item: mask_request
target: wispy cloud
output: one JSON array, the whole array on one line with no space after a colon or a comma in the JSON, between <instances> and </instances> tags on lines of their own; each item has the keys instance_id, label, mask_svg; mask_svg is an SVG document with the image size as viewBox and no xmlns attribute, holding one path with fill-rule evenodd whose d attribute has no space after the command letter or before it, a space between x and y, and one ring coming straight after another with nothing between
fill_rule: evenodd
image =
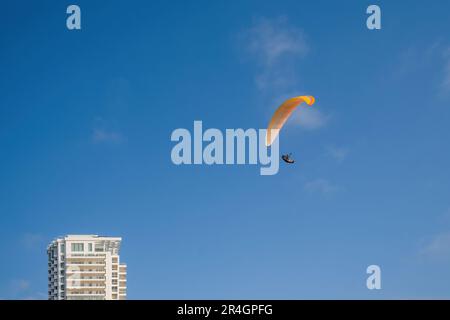
<instances>
[{"instance_id":1,"label":"wispy cloud","mask_svg":"<svg viewBox=\"0 0 450 320\"><path fill-rule=\"evenodd\" d=\"M443 233L433 236L429 242L419 251L422 256L433 258L446 259L450 258L450 232L446 232L448 233Z\"/></svg>"},{"instance_id":2,"label":"wispy cloud","mask_svg":"<svg viewBox=\"0 0 450 320\"><path fill-rule=\"evenodd\" d=\"M440 39L426 45L417 44L408 48L401 53L399 64L398 62L396 73L402 77L409 77L413 79L417 78L422 79L419 74L431 71L439 75L436 83L434 84L438 95L447 96L450 92L450 46Z\"/></svg>"},{"instance_id":3,"label":"wispy cloud","mask_svg":"<svg viewBox=\"0 0 450 320\"><path fill-rule=\"evenodd\" d=\"M240 36L242 45L253 61L257 63L259 71L255 77L255 82L258 88L266 91L267 89L278 90L284 90L298 86L298 65L293 65L308 54L309 48L303 30L289 24L287 18L280 17L275 19L261 18L255 19L253 25L248 29L243 31ZM281 92L274 92L277 95Z\"/></svg>"},{"instance_id":4,"label":"wispy cloud","mask_svg":"<svg viewBox=\"0 0 450 320\"><path fill-rule=\"evenodd\" d=\"M241 43L246 52L256 64L258 68L255 77L255 84L257 88L263 92L265 97L271 106L279 104L289 97L303 94L304 90L300 88L300 83L304 81L301 76L301 62L308 54L310 50L306 35L302 29L293 25L284 17L279 17L274 19L262 18L255 19L252 26L245 30L241 34ZM300 107L293 115L290 123L298 125L307 130L314 130L325 126L330 118L316 108L308 108Z\"/></svg>"},{"instance_id":5,"label":"wispy cloud","mask_svg":"<svg viewBox=\"0 0 450 320\"><path fill-rule=\"evenodd\" d=\"M442 216L442 221L446 223L449 223L450 221L450 208L449 206Z\"/></svg>"},{"instance_id":6,"label":"wispy cloud","mask_svg":"<svg viewBox=\"0 0 450 320\"><path fill-rule=\"evenodd\" d=\"M20 300L47 300L48 297L47 294L46 294L42 292L36 292L36 293L29 295L25 296Z\"/></svg>"},{"instance_id":7,"label":"wispy cloud","mask_svg":"<svg viewBox=\"0 0 450 320\"><path fill-rule=\"evenodd\" d=\"M93 142L98 144L103 143L115 144L119 144L125 141L125 140L124 136L120 133L115 131L108 130L101 128L94 128L92 132L92 140Z\"/></svg>"},{"instance_id":8,"label":"wispy cloud","mask_svg":"<svg viewBox=\"0 0 450 320\"><path fill-rule=\"evenodd\" d=\"M30 286L31 286L29 281L24 279L14 279L9 282L9 296L14 299L19 299L30 291Z\"/></svg>"},{"instance_id":9,"label":"wispy cloud","mask_svg":"<svg viewBox=\"0 0 450 320\"><path fill-rule=\"evenodd\" d=\"M92 143L97 144L120 144L126 142L126 138L117 128L117 124L109 120L102 117L98 117L94 119L94 123L91 135L91 139Z\"/></svg>"},{"instance_id":10,"label":"wispy cloud","mask_svg":"<svg viewBox=\"0 0 450 320\"><path fill-rule=\"evenodd\" d=\"M299 125L302 128L306 130L313 130L318 129L323 127L329 122L330 116L324 114L318 109L300 105L296 111L292 116L292 122Z\"/></svg>"},{"instance_id":11,"label":"wispy cloud","mask_svg":"<svg viewBox=\"0 0 450 320\"><path fill-rule=\"evenodd\" d=\"M265 18L256 19L253 25L243 33L243 38L247 43L247 49L258 59L260 63L268 67L280 62L281 59L287 56L302 57L306 55L309 50L309 46L306 42L303 30L289 25L287 19L282 17L273 20Z\"/></svg>"},{"instance_id":12,"label":"wispy cloud","mask_svg":"<svg viewBox=\"0 0 450 320\"><path fill-rule=\"evenodd\" d=\"M3 299L23 300L47 300L47 294L39 291L35 292L32 287L31 283L25 279L11 279L7 285L4 289L6 289Z\"/></svg>"},{"instance_id":13,"label":"wispy cloud","mask_svg":"<svg viewBox=\"0 0 450 320\"><path fill-rule=\"evenodd\" d=\"M39 248L44 245L44 238L41 234L37 233L26 233L24 234L23 234L20 240L21 243L25 248L30 249Z\"/></svg>"},{"instance_id":14,"label":"wispy cloud","mask_svg":"<svg viewBox=\"0 0 450 320\"><path fill-rule=\"evenodd\" d=\"M334 159L335 160L339 163L341 163L347 158L349 150L348 149L348 148L332 146L328 146L326 150L327 155Z\"/></svg>"},{"instance_id":15,"label":"wispy cloud","mask_svg":"<svg viewBox=\"0 0 450 320\"><path fill-rule=\"evenodd\" d=\"M328 194L333 193L339 190L340 188L332 184L329 180L321 178L320 178L313 180L309 181L304 184L304 189L309 192L319 193L324 194Z\"/></svg>"},{"instance_id":16,"label":"wispy cloud","mask_svg":"<svg viewBox=\"0 0 450 320\"><path fill-rule=\"evenodd\" d=\"M444 69L443 74L442 88L443 92L447 94L450 93L450 47L448 47L444 52L443 57L444 55Z\"/></svg>"},{"instance_id":17,"label":"wispy cloud","mask_svg":"<svg viewBox=\"0 0 450 320\"><path fill-rule=\"evenodd\" d=\"M16 279L11 281L11 289L15 292L21 292L30 288L30 285L29 281L22 279Z\"/></svg>"}]
</instances>

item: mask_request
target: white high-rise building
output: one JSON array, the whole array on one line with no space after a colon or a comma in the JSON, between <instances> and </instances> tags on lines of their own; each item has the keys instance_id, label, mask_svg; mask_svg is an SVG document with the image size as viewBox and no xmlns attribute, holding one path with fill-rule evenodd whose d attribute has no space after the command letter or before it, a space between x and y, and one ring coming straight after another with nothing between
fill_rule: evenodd
<instances>
[{"instance_id":1,"label":"white high-rise building","mask_svg":"<svg viewBox=\"0 0 450 320\"><path fill-rule=\"evenodd\" d=\"M126 300L126 279L127 269L126 265L120 261L119 253L121 241L121 237L103 237L95 235L67 235L67 236L53 240L49 245L47 249L48 257L48 296L49 300Z\"/></svg>"}]
</instances>

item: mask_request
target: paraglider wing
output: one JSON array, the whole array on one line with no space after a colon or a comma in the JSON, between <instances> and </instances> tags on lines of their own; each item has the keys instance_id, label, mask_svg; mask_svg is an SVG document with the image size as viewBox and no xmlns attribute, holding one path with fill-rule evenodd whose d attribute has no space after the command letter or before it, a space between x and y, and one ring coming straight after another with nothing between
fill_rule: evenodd
<instances>
[{"instance_id":1,"label":"paraglider wing","mask_svg":"<svg viewBox=\"0 0 450 320\"><path fill-rule=\"evenodd\" d=\"M289 99L279 106L279 107L275 112L268 126L266 136L266 146L270 146L278 135L280 130L283 126L292 113L296 108L299 105L303 102L305 102L310 106L315 103L315 98L312 96L298 96Z\"/></svg>"}]
</instances>

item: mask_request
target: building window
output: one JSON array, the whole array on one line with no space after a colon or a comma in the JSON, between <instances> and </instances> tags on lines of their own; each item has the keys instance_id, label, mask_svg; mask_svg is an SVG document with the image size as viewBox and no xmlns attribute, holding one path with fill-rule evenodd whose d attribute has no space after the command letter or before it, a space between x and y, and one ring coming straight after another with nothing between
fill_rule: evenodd
<instances>
[{"instance_id":1,"label":"building window","mask_svg":"<svg viewBox=\"0 0 450 320\"><path fill-rule=\"evenodd\" d=\"M72 243L71 246L72 251L76 252L80 252L84 251L84 244L82 243Z\"/></svg>"},{"instance_id":2,"label":"building window","mask_svg":"<svg viewBox=\"0 0 450 320\"><path fill-rule=\"evenodd\" d=\"M89 243L88 246L88 251L91 252L93 251L93 248L92 243Z\"/></svg>"}]
</instances>

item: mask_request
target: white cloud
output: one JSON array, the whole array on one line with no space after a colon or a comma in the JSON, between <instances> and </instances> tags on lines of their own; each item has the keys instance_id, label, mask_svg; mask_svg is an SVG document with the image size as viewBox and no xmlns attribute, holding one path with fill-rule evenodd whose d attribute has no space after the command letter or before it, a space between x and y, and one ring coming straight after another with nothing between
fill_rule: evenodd
<instances>
[{"instance_id":1,"label":"white cloud","mask_svg":"<svg viewBox=\"0 0 450 320\"><path fill-rule=\"evenodd\" d=\"M255 20L252 26L248 29L241 33L241 43L253 61L255 61L258 67L258 72L255 77L256 86L261 90L268 91L278 96L279 92L272 91L285 91L298 85L298 65L295 64L299 59L304 57L308 53L309 49L303 30L289 24L286 18L282 17L276 19L260 18Z\"/></svg>"},{"instance_id":2,"label":"white cloud","mask_svg":"<svg viewBox=\"0 0 450 320\"><path fill-rule=\"evenodd\" d=\"M247 44L247 48L251 53L253 55L258 58L259 62L267 66L272 66L280 61L280 59L288 56L303 57L309 51L309 47L306 42L304 34L301 29L291 26L287 23L287 19L283 18L280 18L272 20L265 18L261 18L256 20L252 27L243 33L243 37Z\"/></svg>"},{"instance_id":3,"label":"white cloud","mask_svg":"<svg viewBox=\"0 0 450 320\"><path fill-rule=\"evenodd\" d=\"M446 93L450 93L450 47L445 50L444 55L445 62L444 63L444 77L442 83L442 88L445 94Z\"/></svg>"},{"instance_id":4,"label":"white cloud","mask_svg":"<svg viewBox=\"0 0 450 320\"><path fill-rule=\"evenodd\" d=\"M27 280L21 279L19 280L14 280L12 283L13 287L18 290L21 291L27 290L30 286L30 284Z\"/></svg>"},{"instance_id":5,"label":"white cloud","mask_svg":"<svg viewBox=\"0 0 450 320\"><path fill-rule=\"evenodd\" d=\"M300 28L293 25L284 17L280 17L275 19L261 18L255 20L252 26L241 34L241 41L242 45L258 67L255 77L255 86L264 93L268 105L272 107L277 105L289 97L304 94L313 94L300 89L301 75L301 68L300 61L307 55L310 50L304 31ZM306 108L301 106L293 115L289 122L298 125L307 130L314 130L322 127L326 125L330 117L319 111L316 107L312 108Z\"/></svg>"},{"instance_id":6,"label":"white cloud","mask_svg":"<svg viewBox=\"0 0 450 320\"><path fill-rule=\"evenodd\" d=\"M32 300L46 300L47 296L44 292L33 292L31 284L28 280L22 279L14 279L9 282L8 291L6 300L7 299Z\"/></svg>"},{"instance_id":7,"label":"white cloud","mask_svg":"<svg viewBox=\"0 0 450 320\"><path fill-rule=\"evenodd\" d=\"M328 122L330 117L324 114L316 108L307 106L300 105L297 109L291 116L293 124L297 124L301 127L306 130L312 130L321 128L325 126Z\"/></svg>"},{"instance_id":8,"label":"white cloud","mask_svg":"<svg viewBox=\"0 0 450 320\"><path fill-rule=\"evenodd\" d=\"M339 163L341 163L347 158L348 154L348 149L346 148L333 146L329 146L327 149L327 154L334 159Z\"/></svg>"},{"instance_id":9,"label":"white cloud","mask_svg":"<svg viewBox=\"0 0 450 320\"><path fill-rule=\"evenodd\" d=\"M47 294L40 292L35 292L37 293L26 296L20 299L23 300L47 300L48 298Z\"/></svg>"},{"instance_id":10,"label":"white cloud","mask_svg":"<svg viewBox=\"0 0 450 320\"><path fill-rule=\"evenodd\" d=\"M104 129L100 128L94 128L92 134L92 141L95 143L106 143L117 144L121 143L125 141L125 139L121 133Z\"/></svg>"},{"instance_id":11,"label":"white cloud","mask_svg":"<svg viewBox=\"0 0 450 320\"><path fill-rule=\"evenodd\" d=\"M422 255L435 258L450 258L450 232L448 233L442 233L434 236L429 243L422 248L420 252Z\"/></svg>"},{"instance_id":12,"label":"white cloud","mask_svg":"<svg viewBox=\"0 0 450 320\"><path fill-rule=\"evenodd\" d=\"M28 292L30 288L30 282L24 279L14 279L12 280L11 280L9 285L10 289L10 293L12 297L16 297Z\"/></svg>"},{"instance_id":13,"label":"white cloud","mask_svg":"<svg viewBox=\"0 0 450 320\"><path fill-rule=\"evenodd\" d=\"M23 234L20 240L21 243L25 248L30 249L36 248L44 244L44 238L41 234L35 233L26 233L24 234Z\"/></svg>"},{"instance_id":14,"label":"white cloud","mask_svg":"<svg viewBox=\"0 0 450 320\"><path fill-rule=\"evenodd\" d=\"M307 191L312 192L316 192L324 194L329 194L338 191L339 189L338 187L334 185L329 181L325 179L321 178L320 178L305 183L304 188Z\"/></svg>"},{"instance_id":15,"label":"white cloud","mask_svg":"<svg viewBox=\"0 0 450 320\"><path fill-rule=\"evenodd\" d=\"M272 92L284 91L291 88L296 86L298 81L298 75L296 75L294 70L286 68L281 67L278 69L269 67L267 68L263 67L259 69L259 73L255 77L255 82L256 86L259 90L271 93Z\"/></svg>"},{"instance_id":16,"label":"white cloud","mask_svg":"<svg viewBox=\"0 0 450 320\"><path fill-rule=\"evenodd\" d=\"M417 73L423 73L430 70L432 67L436 74L439 74L439 81L435 84L436 90L440 95L446 95L450 93L450 46L446 45L440 39L429 44L429 46L419 45L412 46L403 51L400 56L400 60L397 67L397 73L403 77L417 77Z\"/></svg>"},{"instance_id":17,"label":"white cloud","mask_svg":"<svg viewBox=\"0 0 450 320\"><path fill-rule=\"evenodd\" d=\"M119 144L126 141L126 139L123 134L118 131L114 129L117 126L112 122L102 117L98 117L94 120L93 131L92 129L91 139L93 143L100 144L102 143L107 144Z\"/></svg>"},{"instance_id":18,"label":"white cloud","mask_svg":"<svg viewBox=\"0 0 450 320\"><path fill-rule=\"evenodd\" d=\"M446 219L448 221L450 221L450 207L444 212L443 216L445 220Z\"/></svg>"}]
</instances>

